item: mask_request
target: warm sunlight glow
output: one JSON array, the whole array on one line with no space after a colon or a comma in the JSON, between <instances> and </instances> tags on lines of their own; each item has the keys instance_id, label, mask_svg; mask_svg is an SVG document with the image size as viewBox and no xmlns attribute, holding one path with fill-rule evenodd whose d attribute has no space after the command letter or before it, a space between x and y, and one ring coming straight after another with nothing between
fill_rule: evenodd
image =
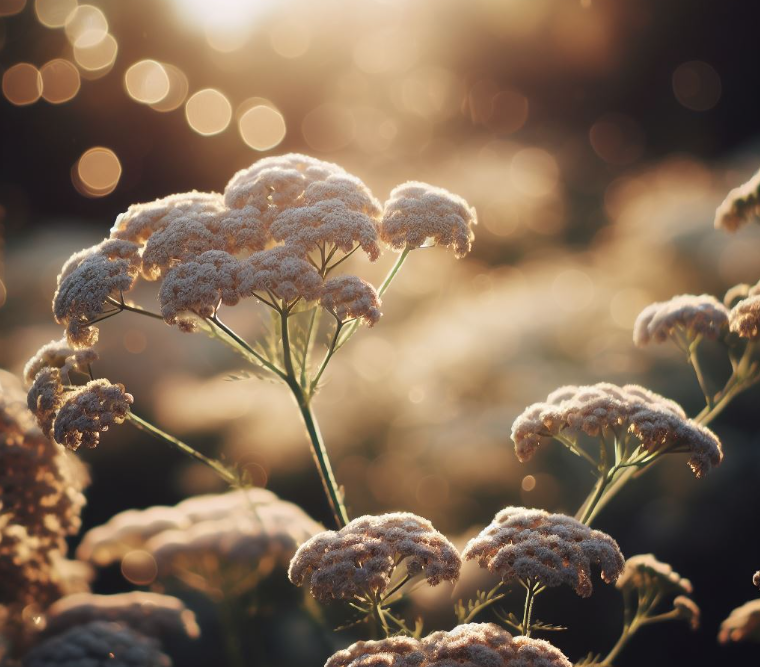
<instances>
[{"instance_id":1,"label":"warm sunlight glow","mask_svg":"<svg viewBox=\"0 0 760 667\"><path fill-rule=\"evenodd\" d=\"M128 93L134 100L146 104L154 104L164 99L170 91L170 82L168 74L161 64L153 60L143 60L131 66L125 74L125 85Z\"/></svg>"},{"instance_id":2,"label":"warm sunlight glow","mask_svg":"<svg viewBox=\"0 0 760 667\"><path fill-rule=\"evenodd\" d=\"M116 188L122 173L121 165L115 153L110 149L103 147L94 147L86 151L80 158L72 175L75 184L82 194L92 197L100 197L110 194Z\"/></svg>"},{"instance_id":3,"label":"warm sunlight glow","mask_svg":"<svg viewBox=\"0 0 760 667\"><path fill-rule=\"evenodd\" d=\"M205 89L193 94L187 102L185 110L188 123L198 133L205 136L215 135L225 130L229 124L232 116L232 108L227 98L220 92L214 89Z\"/></svg>"}]
</instances>

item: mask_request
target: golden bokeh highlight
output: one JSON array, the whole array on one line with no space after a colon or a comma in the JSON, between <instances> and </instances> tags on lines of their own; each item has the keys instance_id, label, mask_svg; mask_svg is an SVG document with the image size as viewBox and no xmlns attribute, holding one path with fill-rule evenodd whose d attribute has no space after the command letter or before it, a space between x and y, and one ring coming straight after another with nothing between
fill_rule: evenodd
<instances>
[{"instance_id":1,"label":"golden bokeh highlight","mask_svg":"<svg viewBox=\"0 0 760 667\"><path fill-rule=\"evenodd\" d=\"M210 136L223 132L228 126L232 117L232 108L227 98L219 91L215 89L204 89L192 95L188 100L185 107L186 118L191 128L196 132L204 136Z\"/></svg>"},{"instance_id":2,"label":"golden bokeh highlight","mask_svg":"<svg viewBox=\"0 0 760 667\"><path fill-rule=\"evenodd\" d=\"M0 17L9 16L16 14L22 11L26 4L26 0L0 0Z\"/></svg>"},{"instance_id":3,"label":"golden bokeh highlight","mask_svg":"<svg viewBox=\"0 0 760 667\"><path fill-rule=\"evenodd\" d=\"M215 50L221 53L231 53L244 47L251 37L251 31L249 25L240 23L242 24L224 25L207 25L205 29L205 35L207 44Z\"/></svg>"},{"instance_id":4,"label":"golden bokeh highlight","mask_svg":"<svg viewBox=\"0 0 760 667\"><path fill-rule=\"evenodd\" d=\"M184 102L187 97L189 89L189 84L188 79L184 72L174 65L161 63L168 77L169 83L169 89L166 95L162 99L157 102L150 104L151 108L160 112L169 112L178 109Z\"/></svg>"},{"instance_id":5,"label":"golden bokeh highlight","mask_svg":"<svg viewBox=\"0 0 760 667\"><path fill-rule=\"evenodd\" d=\"M270 31L270 42L273 49L277 54L284 58L292 59L297 58L305 54L308 50L311 43L311 32L308 25L304 22L293 18L287 18L275 24Z\"/></svg>"},{"instance_id":6,"label":"golden bokeh highlight","mask_svg":"<svg viewBox=\"0 0 760 667\"><path fill-rule=\"evenodd\" d=\"M132 354L141 354L147 347L147 337L143 332L137 329L128 329L123 336L123 344L126 351Z\"/></svg>"},{"instance_id":7,"label":"golden bokeh highlight","mask_svg":"<svg viewBox=\"0 0 760 667\"><path fill-rule=\"evenodd\" d=\"M14 105L23 106L35 103L42 95L42 78L38 69L29 63L17 63L4 72L2 80L2 91L6 98Z\"/></svg>"},{"instance_id":8,"label":"golden bokeh highlight","mask_svg":"<svg viewBox=\"0 0 760 667\"><path fill-rule=\"evenodd\" d=\"M319 106L308 113L302 121L302 134L307 144L314 150L321 152L332 152L347 147L355 137L355 123L352 115L345 107L328 103Z\"/></svg>"},{"instance_id":9,"label":"golden bokeh highlight","mask_svg":"<svg viewBox=\"0 0 760 667\"><path fill-rule=\"evenodd\" d=\"M84 78L97 78L104 75L110 71L115 62L118 51L118 45L116 39L108 33L101 41L93 45L85 45L75 44L73 48L73 55L78 67L82 70Z\"/></svg>"},{"instance_id":10,"label":"golden bokeh highlight","mask_svg":"<svg viewBox=\"0 0 760 667\"><path fill-rule=\"evenodd\" d=\"M103 40L108 33L108 22L103 12L98 8L92 5L80 5L68 18L65 25L65 31L70 44L85 47L95 46Z\"/></svg>"},{"instance_id":11,"label":"golden bokeh highlight","mask_svg":"<svg viewBox=\"0 0 760 667\"><path fill-rule=\"evenodd\" d=\"M121 565L121 572L125 579L131 583L138 586L147 586L154 582L158 573L158 568L154 556L145 550L136 549L129 552L122 558Z\"/></svg>"},{"instance_id":12,"label":"golden bokeh highlight","mask_svg":"<svg viewBox=\"0 0 760 667\"><path fill-rule=\"evenodd\" d=\"M162 100L168 95L170 88L170 81L166 70L162 64L154 60L143 60L134 64L127 69L124 78L125 87L128 93L135 101L145 104L154 104Z\"/></svg>"},{"instance_id":13,"label":"golden bokeh highlight","mask_svg":"<svg viewBox=\"0 0 760 667\"><path fill-rule=\"evenodd\" d=\"M44 64L40 70L42 82L42 97L51 104L61 104L74 98L80 89L81 84L79 72L72 62L62 59L56 59Z\"/></svg>"},{"instance_id":14,"label":"golden bokeh highlight","mask_svg":"<svg viewBox=\"0 0 760 667\"><path fill-rule=\"evenodd\" d=\"M712 66L702 61L690 61L680 65L674 72L672 78L672 85L675 98L685 107L694 111L706 111L712 109L719 101L722 91L722 86L720 76Z\"/></svg>"},{"instance_id":15,"label":"golden bokeh highlight","mask_svg":"<svg viewBox=\"0 0 760 667\"><path fill-rule=\"evenodd\" d=\"M521 483L521 487L523 491L529 492L536 488L536 478L532 475L526 475L523 479Z\"/></svg>"},{"instance_id":16,"label":"golden bokeh highlight","mask_svg":"<svg viewBox=\"0 0 760 667\"><path fill-rule=\"evenodd\" d=\"M116 188L122 173L121 165L115 153L110 149L103 147L93 147L85 152L78 161L73 174L74 185L81 193L91 197L100 197L110 194Z\"/></svg>"},{"instance_id":17,"label":"golden bokeh highlight","mask_svg":"<svg viewBox=\"0 0 760 667\"><path fill-rule=\"evenodd\" d=\"M250 147L258 151L264 151L269 150L280 144L286 135L286 125L283 115L270 103L258 103L244 111L239 117L238 128L243 141Z\"/></svg>"},{"instance_id":18,"label":"golden bokeh highlight","mask_svg":"<svg viewBox=\"0 0 760 667\"><path fill-rule=\"evenodd\" d=\"M603 160L612 165L623 166L631 164L643 156L645 139L643 131L638 123L630 117L622 114L606 114L596 121L589 130L589 141L596 154Z\"/></svg>"},{"instance_id":19,"label":"golden bokeh highlight","mask_svg":"<svg viewBox=\"0 0 760 667\"><path fill-rule=\"evenodd\" d=\"M35 10L38 20L45 26L49 28L60 28L64 26L71 15L77 8L77 0L35 0Z\"/></svg>"},{"instance_id":20,"label":"golden bokeh highlight","mask_svg":"<svg viewBox=\"0 0 760 667\"><path fill-rule=\"evenodd\" d=\"M512 159L510 174L515 187L526 195L536 197L544 197L553 191L557 184L559 177L559 168L553 156L545 150L538 148L525 148L515 153Z\"/></svg>"}]
</instances>

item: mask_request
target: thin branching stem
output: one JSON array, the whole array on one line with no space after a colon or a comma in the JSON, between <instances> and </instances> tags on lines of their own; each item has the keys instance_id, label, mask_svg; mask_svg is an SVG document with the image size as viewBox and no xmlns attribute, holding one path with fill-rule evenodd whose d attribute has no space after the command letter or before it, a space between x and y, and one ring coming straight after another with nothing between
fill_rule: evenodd
<instances>
[{"instance_id":1,"label":"thin branching stem","mask_svg":"<svg viewBox=\"0 0 760 667\"><path fill-rule=\"evenodd\" d=\"M227 341L229 338L229 343L246 357L253 357L256 363L263 366L285 381L285 373L253 348L242 338L220 320L216 314L207 321L224 333L226 337L221 339Z\"/></svg>"},{"instance_id":2,"label":"thin branching stem","mask_svg":"<svg viewBox=\"0 0 760 667\"><path fill-rule=\"evenodd\" d=\"M324 372L332 356L338 348L336 346L340 336L341 331L345 323L343 322L335 316L336 322L336 328L326 353L309 386L308 392L310 396L313 395Z\"/></svg>"}]
</instances>

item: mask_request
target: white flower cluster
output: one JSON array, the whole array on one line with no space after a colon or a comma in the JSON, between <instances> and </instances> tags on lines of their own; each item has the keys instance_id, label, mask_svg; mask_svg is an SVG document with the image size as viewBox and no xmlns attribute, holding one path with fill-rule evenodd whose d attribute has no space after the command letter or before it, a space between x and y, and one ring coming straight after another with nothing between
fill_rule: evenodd
<instances>
[{"instance_id":1,"label":"white flower cluster","mask_svg":"<svg viewBox=\"0 0 760 667\"><path fill-rule=\"evenodd\" d=\"M679 404L637 385L618 386L608 383L600 383L590 386L565 386L551 393L545 401L530 406L513 422L512 435L518 459L523 462L529 460L540 446L559 436L575 439L582 434L594 437L610 433L620 440L630 437L635 438L643 449L650 454L685 452L691 454L688 463L697 477L701 478L713 467L721 463L723 455L720 441L712 431L688 418Z\"/></svg>"},{"instance_id":2,"label":"white flower cluster","mask_svg":"<svg viewBox=\"0 0 760 667\"><path fill-rule=\"evenodd\" d=\"M634 325L633 340L636 345L642 347L652 342L661 343L676 337L677 332L682 331L688 339L692 340L699 336L712 340L716 339L727 326L729 317L728 309L711 295L679 295L667 301L650 304L639 314Z\"/></svg>"},{"instance_id":3,"label":"white flower cluster","mask_svg":"<svg viewBox=\"0 0 760 667\"><path fill-rule=\"evenodd\" d=\"M624 560L616 541L604 532L592 529L571 517L560 514L550 514L542 510L508 507L498 513L490 525L468 542L462 554L464 560L477 560L480 566L500 576L505 583L516 580L540 582L543 586L554 587L565 584L571 586L580 597L587 597L592 594L591 564L601 567L601 578L608 583L616 581L623 570Z\"/></svg>"},{"instance_id":4,"label":"white flower cluster","mask_svg":"<svg viewBox=\"0 0 760 667\"><path fill-rule=\"evenodd\" d=\"M726 198L717 209L714 223L716 229L722 229L729 232L734 232L755 218L760 217L760 171L757 171L749 181L730 191Z\"/></svg>"}]
</instances>

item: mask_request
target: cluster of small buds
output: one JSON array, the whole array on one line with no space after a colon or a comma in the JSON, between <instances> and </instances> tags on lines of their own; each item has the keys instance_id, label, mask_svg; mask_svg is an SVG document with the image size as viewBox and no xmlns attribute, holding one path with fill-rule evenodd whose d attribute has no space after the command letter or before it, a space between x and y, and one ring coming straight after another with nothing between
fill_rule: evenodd
<instances>
[{"instance_id":1,"label":"cluster of small buds","mask_svg":"<svg viewBox=\"0 0 760 667\"><path fill-rule=\"evenodd\" d=\"M687 621L691 629L695 631L699 628L701 617L701 611L698 605L690 598L681 594L673 600L673 606L679 618Z\"/></svg>"},{"instance_id":2,"label":"cluster of small buds","mask_svg":"<svg viewBox=\"0 0 760 667\"><path fill-rule=\"evenodd\" d=\"M172 596L148 592L136 591L111 595L99 595L84 593L69 595L55 602L46 612L46 625L42 635L46 637L61 634L71 628L95 621L117 622L140 634L164 641L173 637L197 638L200 634L194 613L188 609L182 601Z\"/></svg>"},{"instance_id":3,"label":"cluster of small buds","mask_svg":"<svg viewBox=\"0 0 760 667\"><path fill-rule=\"evenodd\" d=\"M593 437L610 433L620 440L634 437L649 455L683 452L691 454L688 463L697 478L701 478L713 467L721 463L723 455L720 441L712 431L688 418L679 404L637 385L616 386L608 383L599 383L591 386L569 386L560 388L548 396L546 401L529 406L513 423L512 434L518 459L522 462L528 461L539 447L554 438L563 437L575 439L582 434Z\"/></svg>"},{"instance_id":4,"label":"cluster of small buds","mask_svg":"<svg viewBox=\"0 0 760 667\"><path fill-rule=\"evenodd\" d=\"M266 560L270 566L287 567L299 544L321 531L322 527L311 519L296 505L281 500L271 492L261 489L247 489L222 494L193 497L172 507L153 507L143 510L131 510L115 515L106 523L86 533L77 551L78 558L100 567L119 561L134 550L142 550L154 557L160 576L170 576L180 567L191 570L212 559L222 566L244 565L248 572Z\"/></svg>"},{"instance_id":5,"label":"cluster of small buds","mask_svg":"<svg viewBox=\"0 0 760 667\"><path fill-rule=\"evenodd\" d=\"M642 590L655 588L664 593L674 592L686 595L692 594L693 590L691 582L674 571L671 566L656 559L653 554L643 554L630 557L626 560L624 569L616 584L617 588L623 590Z\"/></svg>"},{"instance_id":6,"label":"cluster of small buds","mask_svg":"<svg viewBox=\"0 0 760 667\"><path fill-rule=\"evenodd\" d=\"M300 547L291 561L289 575L290 581L299 586L308 581L312 595L321 601L361 599L381 595L388 587L395 569L404 560L407 572L411 577L423 572L428 583L433 586L445 581L457 581L462 561L455 547L425 519L410 513L391 513L378 516L363 516L355 519L339 531L325 531L315 536Z\"/></svg>"},{"instance_id":7,"label":"cluster of small buds","mask_svg":"<svg viewBox=\"0 0 760 667\"><path fill-rule=\"evenodd\" d=\"M756 599L748 602L741 606L731 611L730 615L721 624L718 638L721 643L747 641L760 642L760 599Z\"/></svg>"},{"instance_id":8,"label":"cluster of small buds","mask_svg":"<svg viewBox=\"0 0 760 667\"><path fill-rule=\"evenodd\" d=\"M85 502L83 491L89 480L82 465L62 447L44 437L24 403L24 394L17 380L9 374L0 371L0 601L10 609L12 616L19 617L21 609L30 604L43 608L62 595L72 591L86 589L89 578L88 568L76 566L66 559L66 537L75 534L80 529L80 515Z\"/></svg>"},{"instance_id":9,"label":"cluster of small buds","mask_svg":"<svg viewBox=\"0 0 760 667\"><path fill-rule=\"evenodd\" d=\"M608 583L615 582L623 571L624 559L615 540L603 532L592 529L571 517L560 514L551 514L541 510L516 507L508 507L498 513L490 525L467 543L462 555L465 560L477 560L480 566L500 576L505 583L517 580L539 582L548 588L565 584L571 586L580 597L588 597L592 594L591 564L600 566L602 579Z\"/></svg>"},{"instance_id":10,"label":"cluster of small buds","mask_svg":"<svg viewBox=\"0 0 760 667\"><path fill-rule=\"evenodd\" d=\"M435 632L419 640L407 637L391 637L383 640L358 642L335 654L327 662L325 667L445 667L463 666L470 667L570 667L571 663L561 651L545 641L524 637L515 637L499 626L489 623L471 623L460 625L448 632L444 631Z\"/></svg>"},{"instance_id":11,"label":"cluster of small buds","mask_svg":"<svg viewBox=\"0 0 760 667\"><path fill-rule=\"evenodd\" d=\"M170 667L172 663L169 657L162 652L158 641L140 634L120 624L97 621L71 628L61 634L46 639L26 654L22 661L23 667Z\"/></svg>"},{"instance_id":12,"label":"cluster of small buds","mask_svg":"<svg viewBox=\"0 0 760 667\"><path fill-rule=\"evenodd\" d=\"M331 278L325 281L320 299L320 305L333 314L338 320L343 321L350 319L361 319L371 328L381 317L380 307L381 303L378 294L370 284L355 276L343 275Z\"/></svg>"},{"instance_id":13,"label":"cluster of small buds","mask_svg":"<svg viewBox=\"0 0 760 667\"><path fill-rule=\"evenodd\" d=\"M731 331L741 337L754 341L760 339L760 295L756 294L752 294L734 305L729 314L729 326Z\"/></svg>"},{"instance_id":14,"label":"cluster of small buds","mask_svg":"<svg viewBox=\"0 0 760 667\"><path fill-rule=\"evenodd\" d=\"M633 338L635 345L642 347L652 342L660 343L670 340L677 340L678 332L683 332L689 343L699 337L716 340L726 328L729 316L728 309L711 295L681 295L664 302L651 303L639 314L634 325Z\"/></svg>"},{"instance_id":15,"label":"cluster of small buds","mask_svg":"<svg viewBox=\"0 0 760 667\"><path fill-rule=\"evenodd\" d=\"M760 171L757 171L749 181L730 191L726 198L717 209L714 223L716 229L722 229L729 232L734 232L755 218L760 217Z\"/></svg>"},{"instance_id":16,"label":"cluster of small buds","mask_svg":"<svg viewBox=\"0 0 760 667\"><path fill-rule=\"evenodd\" d=\"M58 368L62 376L66 377L72 370L87 374L88 366L98 360L98 355L93 348L74 349L69 346L67 340L64 338L42 346L26 364L23 373L23 379L30 386L39 372L45 368Z\"/></svg>"},{"instance_id":17,"label":"cluster of small buds","mask_svg":"<svg viewBox=\"0 0 760 667\"><path fill-rule=\"evenodd\" d=\"M194 191L132 206L118 217L108 239L71 257L60 274L53 309L58 322L66 326L69 343L75 347L93 345L99 332L94 325L104 314L116 311L140 274L147 280L164 279L158 294L165 321L192 332L195 328L194 318L213 317L220 305L234 305L242 299L254 297L266 303L279 300L289 305L300 299L310 302L325 298L327 304L336 299L336 284L322 283L328 271L348 255L360 247L373 262L380 256L380 239L397 249L419 247L431 239L439 245L453 246L458 258L469 252L475 213L464 200L442 189L411 182L395 189L384 209L363 182L337 165L294 153L262 160L232 176L223 195ZM377 321L379 302L372 287L355 294L345 294L334 304L369 324ZM344 289L355 283L361 279L347 276Z\"/></svg>"}]
</instances>

